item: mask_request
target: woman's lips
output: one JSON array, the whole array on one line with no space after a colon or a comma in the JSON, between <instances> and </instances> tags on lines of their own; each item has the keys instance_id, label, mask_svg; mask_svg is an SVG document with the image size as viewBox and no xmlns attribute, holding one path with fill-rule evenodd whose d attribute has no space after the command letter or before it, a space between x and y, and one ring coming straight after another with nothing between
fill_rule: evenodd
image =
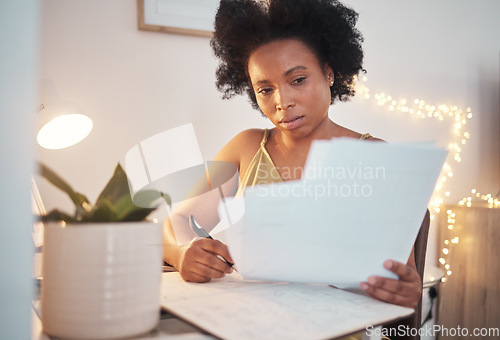
<instances>
[{"instance_id":1,"label":"woman's lips","mask_svg":"<svg viewBox=\"0 0 500 340\"><path fill-rule=\"evenodd\" d=\"M294 117L282 118L279 123L282 127L289 130L297 128L302 122L304 116L296 116Z\"/></svg>"}]
</instances>

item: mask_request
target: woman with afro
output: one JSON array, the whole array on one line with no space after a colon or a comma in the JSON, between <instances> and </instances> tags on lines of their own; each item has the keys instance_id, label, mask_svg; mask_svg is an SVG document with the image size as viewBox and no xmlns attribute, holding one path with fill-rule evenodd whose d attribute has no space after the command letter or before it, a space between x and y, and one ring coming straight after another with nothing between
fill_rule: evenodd
<instances>
[{"instance_id":1,"label":"woman with afro","mask_svg":"<svg viewBox=\"0 0 500 340\"><path fill-rule=\"evenodd\" d=\"M241 132L222 148L214 160L233 163L239 171L240 176L235 195L241 195L246 187L257 184L279 182L299 179L306 160L311 142L320 139L327 140L342 137L372 141L381 141L367 134L359 133L337 124L330 119L328 113L330 105L339 100L344 102L354 95L353 82L356 75L363 70L362 36L356 28L357 13L334 0L222 0L215 19L215 32L211 42L214 53L220 61L216 74L216 85L226 99L246 92L251 104L273 123L274 128L268 130L252 129ZM164 251L164 260L174 266L186 281L203 282L222 277L233 270L226 262L221 261L220 257L232 262L227 246L218 241L209 239L181 240L178 234L174 235L172 224L177 223L189 230L188 214L179 209L165 222ZM413 251L406 264L388 260L383 265L398 276L399 280L375 276L369 277L360 287L374 298L396 304L415 308L421 296L421 281L415 266ZM210 227L218 222L201 213L196 216L201 225Z\"/></svg>"}]
</instances>

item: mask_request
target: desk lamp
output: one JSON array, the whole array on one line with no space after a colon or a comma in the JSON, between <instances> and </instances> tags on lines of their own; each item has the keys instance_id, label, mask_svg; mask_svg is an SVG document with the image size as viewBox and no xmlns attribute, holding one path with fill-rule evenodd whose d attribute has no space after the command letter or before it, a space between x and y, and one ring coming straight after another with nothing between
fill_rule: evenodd
<instances>
[{"instance_id":1,"label":"desk lamp","mask_svg":"<svg viewBox=\"0 0 500 340\"><path fill-rule=\"evenodd\" d=\"M53 82L49 80L42 80L40 88L42 103L41 109L38 115L38 126L42 126L37 135L37 141L40 146L47 149L62 149L73 145L86 138L92 129L93 125L92 120L87 116L81 113L84 111L75 103L61 101Z\"/></svg>"}]
</instances>

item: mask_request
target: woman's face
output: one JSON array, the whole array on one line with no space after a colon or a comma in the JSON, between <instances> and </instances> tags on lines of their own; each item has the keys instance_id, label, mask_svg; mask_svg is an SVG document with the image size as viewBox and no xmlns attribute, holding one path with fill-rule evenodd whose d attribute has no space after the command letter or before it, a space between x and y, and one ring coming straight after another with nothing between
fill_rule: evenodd
<instances>
[{"instance_id":1,"label":"woman's face","mask_svg":"<svg viewBox=\"0 0 500 340\"><path fill-rule=\"evenodd\" d=\"M333 79L333 73L331 69L322 67L313 52L301 41L292 39L272 41L256 49L250 56L248 64L248 71L258 104L263 113L270 119L277 128L286 133L298 137L303 137L309 135L328 121L328 110L331 100L330 86Z\"/></svg>"}]
</instances>

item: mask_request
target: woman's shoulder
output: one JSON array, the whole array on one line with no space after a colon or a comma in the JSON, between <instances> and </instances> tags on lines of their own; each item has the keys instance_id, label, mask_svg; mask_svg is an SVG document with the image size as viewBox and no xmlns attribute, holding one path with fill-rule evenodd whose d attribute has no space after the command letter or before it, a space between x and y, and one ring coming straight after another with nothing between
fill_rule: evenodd
<instances>
[{"instance_id":1,"label":"woman's shoulder","mask_svg":"<svg viewBox=\"0 0 500 340\"><path fill-rule=\"evenodd\" d=\"M216 160L221 160L230 161L238 165L238 167L241 162L245 162L246 159L253 157L260 147L260 143L264 137L265 129L248 129L239 133L228 142L221 150L216 156Z\"/></svg>"},{"instance_id":2,"label":"woman's shoulder","mask_svg":"<svg viewBox=\"0 0 500 340\"><path fill-rule=\"evenodd\" d=\"M384 140L373 136L369 133L361 133L339 125L337 125L337 129L338 131L336 137L344 137L362 140L377 142L385 142Z\"/></svg>"},{"instance_id":3,"label":"woman's shoulder","mask_svg":"<svg viewBox=\"0 0 500 340\"><path fill-rule=\"evenodd\" d=\"M265 129L257 129L253 128L255 129L250 129L244 130L237 134L230 142L241 143L251 143L255 141L256 141L259 146L261 140L263 139L265 131Z\"/></svg>"},{"instance_id":4,"label":"woman's shoulder","mask_svg":"<svg viewBox=\"0 0 500 340\"><path fill-rule=\"evenodd\" d=\"M264 137L265 133L265 129L248 129L240 132L227 143L226 146L236 149L240 152L248 151L251 153L255 153L260 146L260 144Z\"/></svg>"}]
</instances>

